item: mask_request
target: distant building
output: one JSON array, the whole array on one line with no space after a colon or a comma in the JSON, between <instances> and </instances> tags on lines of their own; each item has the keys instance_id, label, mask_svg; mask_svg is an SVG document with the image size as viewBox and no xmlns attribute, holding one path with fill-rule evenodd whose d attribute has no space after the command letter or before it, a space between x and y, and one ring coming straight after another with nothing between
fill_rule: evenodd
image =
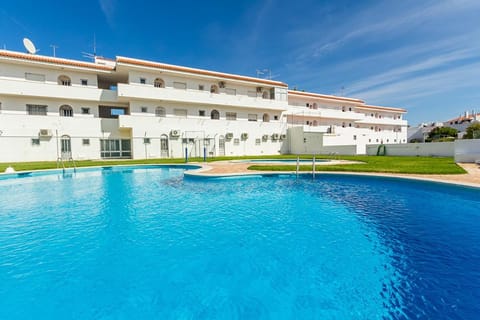
<instances>
[{"instance_id":1,"label":"distant building","mask_svg":"<svg viewBox=\"0 0 480 320\"><path fill-rule=\"evenodd\" d=\"M461 115L458 117L444 122L444 126L446 126L457 129L459 133L459 138L464 137L462 136L466 133L466 129L472 124L478 122L480 122L480 113L474 111L470 112L466 111L463 115Z\"/></svg>"}]
</instances>

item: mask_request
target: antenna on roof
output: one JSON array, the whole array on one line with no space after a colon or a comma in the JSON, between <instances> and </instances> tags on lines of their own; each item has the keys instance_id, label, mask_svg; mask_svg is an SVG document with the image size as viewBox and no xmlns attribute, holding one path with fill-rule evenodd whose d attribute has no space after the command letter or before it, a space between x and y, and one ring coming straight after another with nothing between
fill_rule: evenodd
<instances>
[{"instance_id":1,"label":"antenna on roof","mask_svg":"<svg viewBox=\"0 0 480 320\"><path fill-rule=\"evenodd\" d=\"M37 50L36 50L35 46L31 40L27 38L24 38L23 41L24 46L28 53L32 54L32 55L39 51Z\"/></svg>"},{"instance_id":2,"label":"antenna on roof","mask_svg":"<svg viewBox=\"0 0 480 320\"><path fill-rule=\"evenodd\" d=\"M261 69L256 69L257 77L258 78L260 78L260 75L266 75L265 78L271 80L272 78L271 70L269 69L265 69L259 70Z\"/></svg>"},{"instance_id":3,"label":"antenna on roof","mask_svg":"<svg viewBox=\"0 0 480 320\"><path fill-rule=\"evenodd\" d=\"M59 46L52 44L50 46L53 50L53 57L56 57L56 49L60 47Z\"/></svg>"},{"instance_id":4,"label":"antenna on roof","mask_svg":"<svg viewBox=\"0 0 480 320\"><path fill-rule=\"evenodd\" d=\"M96 49L96 36L94 32L93 43L93 53L83 52L81 52L83 57L90 59L92 59L94 61L97 56Z\"/></svg>"}]
</instances>

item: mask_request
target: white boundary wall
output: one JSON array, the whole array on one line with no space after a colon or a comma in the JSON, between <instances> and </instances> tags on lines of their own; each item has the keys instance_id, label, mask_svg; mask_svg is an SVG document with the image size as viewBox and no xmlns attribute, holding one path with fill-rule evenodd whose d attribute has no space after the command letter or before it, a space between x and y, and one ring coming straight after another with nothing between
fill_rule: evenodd
<instances>
[{"instance_id":1,"label":"white boundary wall","mask_svg":"<svg viewBox=\"0 0 480 320\"><path fill-rule=\"evenodd\" d=\"M434 143L418 143L396 144L386 144L386 155L393 156L425 156L448 157L453 157L455 154L455 142L436 142ZM379 144L375 144L373 145L367 145L366 151L367 155L376 155L378 150Z\"/></svg>"},{"instance_id":2,"label":"white boundary wall","mask_svg":"<svg viewBox=\"0 0 480 320\"><path fill-rule=\"evenodd\" d=\"M480 139L474 139L470 140L455 140L455 162L471 162L480 161Z\"/></svg>"}]
</instances>

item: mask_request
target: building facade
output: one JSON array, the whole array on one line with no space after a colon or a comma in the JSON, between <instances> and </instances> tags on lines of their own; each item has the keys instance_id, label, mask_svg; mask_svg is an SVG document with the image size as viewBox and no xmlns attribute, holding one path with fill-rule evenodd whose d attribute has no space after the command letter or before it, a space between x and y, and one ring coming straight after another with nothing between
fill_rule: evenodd
<instances>
[{"instance_id":1,"label":"building facade","mask_svg":"<svg viewBox=\"0 0 480 320\"><path fill-rule=\"evenodd\" d=\"M293 149L287 139L287 129L295 127L318 134L323 145L365 145L369 143L406 143L406 121L402 119L405 109L370 106L362 100L288 90L288 85L282 82L198 69L123 57L112 60L97 57L94 63L0 50L0 162L27 161L54 161L60 158L87 159L131 158L135 159L227 156L289 153Z\"/></svg>"}]
</instances>

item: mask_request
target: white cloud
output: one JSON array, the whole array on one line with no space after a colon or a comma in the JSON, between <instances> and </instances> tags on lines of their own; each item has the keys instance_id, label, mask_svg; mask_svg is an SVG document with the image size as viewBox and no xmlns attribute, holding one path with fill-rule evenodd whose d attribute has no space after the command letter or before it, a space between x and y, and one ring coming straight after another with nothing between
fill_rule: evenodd
<instances>
[{"instance_id":1,"label":"white cloud","mask_svg":"<svg viewBox=\"0 0 480 320\"><path fill-rule=\"evenodd\" d=\"M112 29L114 25L114 18L116 2L115 0L99 0L99 4L102 11L105 16L106 19L108 24Z\"/></svg>"}]
</instances>

